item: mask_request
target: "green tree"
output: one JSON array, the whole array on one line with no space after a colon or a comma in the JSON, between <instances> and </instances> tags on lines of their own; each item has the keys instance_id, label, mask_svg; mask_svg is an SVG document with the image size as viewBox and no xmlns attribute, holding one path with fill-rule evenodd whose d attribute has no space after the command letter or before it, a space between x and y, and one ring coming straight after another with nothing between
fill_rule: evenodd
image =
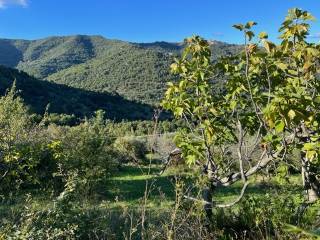
<instances>
[{"instance_id":1,"label":"green tree","mask_svg":"<svg viewBox=\"0 0 320 240\"><path fill-rule=\"evenodd\" d=\"M295 151L301 152L302 158L302 173L308 200L312 202L319 198L319 132L318 128L319 116L319 101L320 93L318 77L319 53L319 45L307 42L307 38L309 27L308 21L313 19L310 13L297 9L291 9L280 29L282 42L278 45L269 41L267 33L260 33L257 42L253 42L255 35L251 28L257 24L253 22L233 26L244 34L244 51L239 55L220 59L218 63L211 63L211 52L207 41L197 36L187 39L184 53L171 67L173 73L180 77L178 83L170 83L162 104L164 108L172 111L177 119L182 119L185 124L175 138L176 143L189 164L194 165L204 166L203 172L208 185L203 191L203 201L208 217L212 216L213 198L214 191L217 187L228 186L239 180L243 180L243 187L239 197L233 202L214 206L225 207L231 206L239 201L247 188L249 177L274 162L285 170L289 154ZM217 81L223 76L223 83Z\"/></svg>"},{"instance_id":2,"label":"green tree","mask_svg":"<svg viewBox=\"0 0 320 240\"><path fill-rule=\"evenodd\" d=\"M255 114L264 130L263 142L271 149L275 149L280 155L277 159L283 162L287 160L288 155L294 151L299 151L301 155L301 170L304 187L306 191L308 201L313 202L320 197L319 158L319 116L319 101L320 97L319 72L320 49L318 44L307 42L310 25L307 23L315 18L306 11L295 8L290 10L279 31L281 43L277 45L268 40L267 34L263 32L259 34L258 44L249 42L254 35L250 28L250 22L246 25L234 25L245 35L245 56L236 60L240 62L232 61L226 64L226 72L231 76L228 81L231 86L242 84L243 88L239 93L235 93L237 105L244 95L249 96ZM259 50L261 45L264 50Z\"/></svg>"}]
</instances>

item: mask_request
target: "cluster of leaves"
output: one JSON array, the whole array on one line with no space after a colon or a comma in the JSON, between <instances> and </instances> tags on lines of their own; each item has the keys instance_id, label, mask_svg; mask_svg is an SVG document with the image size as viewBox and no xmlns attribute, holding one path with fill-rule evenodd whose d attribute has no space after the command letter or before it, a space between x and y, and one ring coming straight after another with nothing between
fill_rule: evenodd
<instances>
[{"instance_id":1,"label":"cluster of leaves","mask_svg":"<svg viewBox=\"0 0 320 240\"><path fill-rule=\"evenodd\" d=\"M36 173L36 167L43 158L42 149L43 145L38 139L40 136L36 130L32 125L32 118L27 109L24 105L20 98L16 98L14 85L13 87L5 96L0 98L0 125L1 129L0 134L1 138L0 142L1 156L0 164L1 174L1 188L5 189L7 187L11 185L14 186L19 186L23 180L24 181L34 183L39 179Z\"/></svg>"},{"instance_id":2,"label":"cluster of leaves","mask_svg":"<svg viewBox=\"0 0 320 240\"><path fill-rule=\"evenodd\" d=\"M110 132L108 130L105 124L104 115L103 111L98 111L94 117L74 127L56 127L53 125L49 126L47 130L50 135L51 133L51 140L47 147L54 152L54 156L60 169L61 167L64 172L70 172L76 169L80 177L85 184L84 185L88 191L100 182L112 175L116 168L120 163L120 152L116 151L113 146L114 140L114 135Z\"/></svg>"},{"instance_id":3,"label":"cluster of leaves","mask_svg":"<svg viewBox=\"0 0 320 240\"><path fill-rule=\"evenodd\" d=\"M310 25L306 22L314 19L310 13L297 9L291 9L280 29L282 42L277 45L268 40L268 35L264 32L259 34L259 43L247 43L246 48L246 52L247 56L243 56L240 63L232 68L233 62L227 63L224 67L228 69L226 71L231 77L228 82L229 98L233 98L232 104L235 109L238 105L241 108L249 107L241 102L242 96L249 92L255 109L268 130L274 130L273 135L266 135L266 140L272 140L274 135L281 137L281 133L297 131L304 131L304 135L309 135L310 132L317 131L319 118L318 104L319 84L318 77L319 51L319 46L314 43L308 43L306 40ZM254 35L250 28L257 23L251 22L245 26L241 25L235 25L235 27L244 33L249 42ZM304 143L303 150L307 150L308 159L314 158L316 153L311 151L315 145L310 138L311 142ZM246 78L241 77L246 70L248 74ZM312 136L312 140L317 141L317 136ZM262 50L258 47L260 42L264 49ZM249 65L245 65L247 60ZM303 130L303 127L308 128Z\"/></svg>"},{"instance_id":4,"label":"cluster of leaves","mask_svg":"<svg viewBox=\"0 0 320 240\"><path fill-rule=\"evenodd\" d=\"M319 129L320 114L319 109L320 86L319 81L320 45L307 41L310 27L309 22L315 19L309 12L296 8L290 10L279 30L281 43L277 45L268 40L268 35L264 32L260 33L258 43L251 43L254 34L251 29L256 23L250 22L246 25L235 25L235 27L244 33L246 44L245 54L242 58L225 62L225 72L230 75L227 86L228 96L233 102L233 106L236 112L240 109L247 109L251 106L252 112L256 117L255 121L264 127L263 142L275 151L281 152L281 159L286 160L288 154L298 150L301 154L302 160L302 172L304 176L306 189L312 188L316 195L320 196L319 147L320 134ZM248 101L242 96L250 96ZM246 115L244 119L249 119Z\"/></svg>"},{"instance_id":5,"label":"cluster of leaves","mask_svg":"<svg viewBox=\"0 0 320 240\"><path fill-rule=\"evenodd\" d=\"M306 153L306 158L317 164L319 145L318 141L319 101L319 83L318 79L319 67L319 45L307 42L309 26L308 22L314 18L308 12L297 9L291 9L280 29L282 42L277 45L268 40L268 35L264 32L260 33L258 43L251 43L255 35L251 28L257 23L251 21L244 25L240 24L233 26L244 34L245 46L244 52L238 56L223 58L216 64L210 64L210 50L208 42L196 36L186 40L187 46L181 59L177 60L172 66L172 72L179 75L180 79L178 84L170 83L163 104L166 109L172 110L176 118L181 118L189 123L190 128L185 128L177 138L178 143L191 163L203 159L207 161L206 146L225 144L230 144L240 141L239 130L239 123L242 132L263 137L262 143L269 144L269 151L281 152L284 157L295 148ZM222 74L227 77L220 94L214 94L213 88L217 88L215 79ZM288 134L293 134L293 139L288 139ZM199 141L198 135L202 136Z\"/></svg>"},{"instance_id":6,"label":"cluster of leaves","mask_svg":"<svg viewBox=\"0 0 320 240\"><path fill-rule=\"evenodd\" d=\"M228 112L224 111L222 107L226 105L223 96L215 94L215 87L218 82L213 79L214 73L214 69L211 60L211 51L208 42L197 36L186 40L187 47L181 59L177 59L175 63L171 65L172 72L179 75L181 78L178 84L169 83L162 106L168 110L172 110L176 118L185 120L191 127L186 126L176 137L176 143L183 151L183 153L189 164L194 164L196 160L200 160L205 161L208 157L206 153L206 145L210 145L214 142L218 144L228 140L232 142L234 137L230 129L233 123L228 122ZM196 137L198 134L200 138Z\"/></svg>"},{"instance_id":7,"label":"cluster of leaves","mask_svg":"<svg viewBox=\"0 0 320 240\"><path fill-rule=\"evenodd\" d=\"M318 227L319 222L316 216L318 204L315 205L314 208L303 208L303 198L293 194L291 190L284 188L280 192L276 191L269 193L246 197L236 208L224 209L218 209L215 213L216 220L214 224L216 229L224 229L222 236L237 237L241 236L244 239L261 239L265 238L288 239L313 239L311 234L307 236L303 231L293 231L287 226L293 226L300 225L301 229L314 229ZM299 214L304 211L303 217ZM313 237L316 237L315 233Z\"/></svg>"}]
</instances>

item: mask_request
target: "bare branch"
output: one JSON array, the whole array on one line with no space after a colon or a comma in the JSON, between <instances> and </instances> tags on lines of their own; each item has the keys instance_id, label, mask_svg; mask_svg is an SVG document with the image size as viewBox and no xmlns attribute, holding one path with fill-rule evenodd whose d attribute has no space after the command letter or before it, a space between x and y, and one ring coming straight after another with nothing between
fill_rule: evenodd
<instances>
[{"instance_id":1,"label":"bare branch","mask_svg":"<svg viewBox=\"0 0 320 240\"><path fill-rule=\"evenodd\" d=\"M10 170L6 170L4 174L1 176L0 180L4 179L8 173L9 171Z\"/></svg>"},{"instance_id":2,"label":"bare branch","mask_svg":"<svg viewBox=\"0 0 320 240\"><path fill-rule=\"evenodd\" d=\"M278 154L273 155L268 155L264 154L267 152L264 152L261 159L255 166L251 168L247 171L245 173L246 178L254 174L260 170L266 167L272 160L278 156ZM237 181L241 179L241 172L236 172L238 173L234 173L227 177L222 178L219 182L218 184L223 186L227 186L231 185Z\"/></svg>"},{"instance_id":3,"label":"bare branch","mask_svg":"<svg viewBox=\"0 0 320 240\"><path fill-rule=\"evenodd\" d=\"M243 187L240 194L236 200L230 203L224 204L213 205L215 204L214 203L203 200L202 200L192 197L185 195L184 194L184 198L190 200L201 203L204 205L208 205L220 208L226 208L231 207L238 203L242 199L247 188L249 184L249 182L246 182L243 186Z\"/></svg>"},{"instance_id":4,"label":"bare branch","mask_svg":"<svg viewBox=\"0 0 320 240\"><path fill-rule=\"evenodd\" d=\"M221 208L225 208L233 206L239 202L240 202L243 197L246 190L249 184L248 180L247 182L245 182L243 186L240 194L236 200L230 203L226 204L220 204L216 205L216 207Z\"/></svg>"}]
</instances>

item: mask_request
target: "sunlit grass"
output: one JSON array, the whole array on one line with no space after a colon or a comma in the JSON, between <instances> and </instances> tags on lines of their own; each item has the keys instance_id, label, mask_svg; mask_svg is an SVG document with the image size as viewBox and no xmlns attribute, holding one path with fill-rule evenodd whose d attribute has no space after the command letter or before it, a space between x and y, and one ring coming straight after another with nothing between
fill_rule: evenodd
<instances>
[{"instance_id":1,"label":"sunlit grass","mask_svg":"<svg viewBox=\"0 0 320 240\"><path fill-rule=\"evenodd\" d=\"M186 181L186 184L193 184L190 180L192 177L192 170L180 166L168 168L162 175L159 175L162 165L153 164L149 166L123 165L117 173L101 184L97 192L94 196L88 196L84 198L79 197L79 204L88 209L93 208L104 209L110 211L117 211L124 208L135 209L140 209L143 205L143 199L146 191L150 192L145 207L149 209L166 211L175 203L175 174L190 179ZM283 181L281 185L275 177L270 178L261 175L250 178L250 183L244 196L256 196L263 195L277 191L284 187L294 190L293 194L298 194L302 192L301 185L301 177L295 175L288 178L289 182ZM32 207L43 209L50 207L53 203L54 195L48 191L36 190L38 191L26 190L19 195L13 197L13 200L0 204L0 213L2 216L9 215L14 215L14 212L19 212L25 205L25 201L28 194L32 194ZM236 199L240 192L242 187L242 183L238 182L231 186L223 188L218 188L213 200L217 203L226 203L231 202Z\"/></svg>"}]
</instances>

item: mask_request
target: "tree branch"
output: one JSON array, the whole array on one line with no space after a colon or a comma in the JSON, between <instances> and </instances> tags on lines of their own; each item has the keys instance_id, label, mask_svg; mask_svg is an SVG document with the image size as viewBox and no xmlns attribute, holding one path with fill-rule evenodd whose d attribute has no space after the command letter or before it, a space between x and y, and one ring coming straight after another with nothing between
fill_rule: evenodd
<instances>
[{"instance_id":1,"label":"tree branch","mask_svg":"<svg viewBox=\"0 0 320 240\"><path fill-rule=\"evenodd\" d=\"M5 178L9 171L9 169L7 169L4 174L0 177L0 181Z\"/></svg>"},{"instance_id":2,"label":"tree branch","mask_svg":"<svg viewBox=\"0 0 320 240\"><path fill-rule=\"evenodd\" d=\"M216 207L221 208L225 208L233 206L239 202L240 202L243 197L246 190L249 184L248 180L247 182L245 182L243 186L240 194L236 200L230 203L226 204L220 204L216 205Z\"/></svg>"},{"instance_id":3,"label":"tree branch","mask_svg":"<svg viewBox=\"0 0 320 240\"><path fill-rule=\"evenodd\" d=\"M264 168L279 154L276 154L276 156L268 155L266 155L266 150L262 155L262 157L260 161L253 167L249 169L249 170L245 172L245 177L247 178L262 169ZM236 172L238 173L234 173L229 176L222 178L218 183L218 185L225 186L229 186L241 179L241 172Z\"/></svg>"},{"instance_id":4,"label":"tree branch","mask_svg":"<svg viewBox=\"0 0 320 240\"><path fill-rule=\"evenodd\" d=\"M248 180L243 186L243 187L240 194L236 200L230 203L224 204L220 204L214 205L214 203L203 200L202 200L192 197L185 195L184 194L184 198L190 200L201 203L204 205L208 205L220 208L226 208L231 207L238 203L242 199L247 188L249 184Z\"/></svg>"}]
</instances>

